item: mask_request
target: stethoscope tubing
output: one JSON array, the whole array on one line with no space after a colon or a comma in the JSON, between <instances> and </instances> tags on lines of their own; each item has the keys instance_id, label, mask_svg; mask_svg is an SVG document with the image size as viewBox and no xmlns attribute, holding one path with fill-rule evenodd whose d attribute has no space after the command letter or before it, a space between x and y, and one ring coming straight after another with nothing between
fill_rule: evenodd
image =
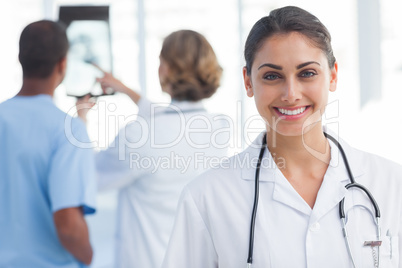
<instances>
[{"instance_id":1,"label":"stethoscope tubing","mask_svg":"<svg viewBox=\"0 0 402 268\"><path fill-rule=\"evenodd\" d=\"M255 177L254 203L251 218L250 227L249 248L247 260L247 267L250 268L252 264L253 260L253 251L254 241L255 227L256 215L258 206L259 192L259 181L260 169L262 160L267 142L266 139L266 134L265 132L263 139L256 168ZM360 184L356 183L348 161L345 153L343 148L337 140L329 134L324 132L324 136L333 142L338 148L342 156L349 177L350 183L344 186L347 190L351 188L357 188L363 191L367 195L371 202L373 206L375 211L377 231L377 239L380 240L380 210L378 205L376 201L373 196L367 188ZM339 202L339 213L341 221L343 224L342 228L345 239L348 252L352 261L353 267L356 267L352 252L350 246L346 228L346 224L344 208L345 197ZM378 262L377 267L379 267L379 246L378 249Z\"/></svg>"},{"instance_id":2,"label":"stethoscope tubing","mask_svg":"<svg viewBox=\"0 0 402 268\"><path fill-rule=\"evenodd\" d=\"M260 148L260 152L256 168L255 185L254 203L252 213L251 221L251 225L254 228L250 228L249 253L248 251L248 254L247 263L247 265L248 263L250 268L252 263L253 250L255 225L256 215L258 205L259 193L259 182L260 168L263 156L265 151L266 141L266 136L265 134L263 141L263 145L261 149Z\"/></svg>"}]
</instances>

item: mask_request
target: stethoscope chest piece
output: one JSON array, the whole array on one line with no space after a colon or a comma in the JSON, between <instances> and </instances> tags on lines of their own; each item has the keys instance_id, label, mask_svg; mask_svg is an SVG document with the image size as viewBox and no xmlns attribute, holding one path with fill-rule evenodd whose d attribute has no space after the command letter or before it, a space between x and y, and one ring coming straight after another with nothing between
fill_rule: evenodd
<instances>
[{"instance_id":1,"label":"stethoscope chest piece","mask_svg":"<svg viewBox=\"0 0 402 268\"><path fill-rule=\"evenodd\" d=\"M338 148L342 156L349 177L350 183L345 186L347 190L354 188L361 190L369 199L374 208L375 214L376 236L378 240L372 241L365 241L363 246L369 246L373 249L374 267L378 268L379 264L380 248L381 244L380 211L379 207L373 196L367 188L360 184L356 183L347 158L345 153L342 147L336 139L327 133L324 132L325 137L332 141ZM263 138L255 173L254 202L252 212L250 225L249 248L247 262L247 267L250 268L253 262L253 249L254 243L255 223L258 205L259 193L259 181L260 169L265 149L267 145L266 140L266 133ZM346 226L345 211L344 209L345 197L339 202L339 214L341 221L343 234L348 252L354 268L356 268L355 262L350 245ZM377 253L375 253L375 248L377 248Z\"/></svg>"}]
</instances>

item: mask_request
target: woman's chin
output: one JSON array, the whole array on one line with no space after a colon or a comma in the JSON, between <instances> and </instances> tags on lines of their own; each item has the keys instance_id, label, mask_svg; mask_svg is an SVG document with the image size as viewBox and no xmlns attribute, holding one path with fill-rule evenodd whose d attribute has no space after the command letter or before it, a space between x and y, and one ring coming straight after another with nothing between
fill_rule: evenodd
<instances>
[{"instance_id":1,"label":"woman's chin","mask_svg":"<svg viewBox=\"0 0 402 268\"><path fill-rule=\"evenodd\" d=\"M310 133L316 126L317 128L317 123L316 123L306 126L302 125L292 126L286 126L278 125L274 128L270 126L268 130L272 133L275 133L281 136L288 137L296 137L305 135Z\"/></svg>"}]
</instances>

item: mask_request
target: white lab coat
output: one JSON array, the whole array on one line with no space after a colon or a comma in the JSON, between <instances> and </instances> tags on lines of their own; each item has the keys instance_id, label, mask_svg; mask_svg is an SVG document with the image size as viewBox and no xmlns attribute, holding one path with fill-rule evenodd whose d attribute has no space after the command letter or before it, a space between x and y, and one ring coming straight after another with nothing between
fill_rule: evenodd
<instances>
[{"instance_id":1,"label":"white lab coat","mask_svg":"<svg viewBox=\"0 0 402 268\"><path fill-rule=\"evenodd\" d=\"M200 102L173 102L168 108L151 103L143 97L138 104L139 108L138 118L129 124L120 132L115 141L108 149L99 153L96 158L100 190L118 188L118 212L115 259L116 263L114 267L129 268L160 268L163 259L173 225L176 208L180 194L185 184L205 170L210 166L209 160L213 158L220 159L227 154L229 131L219 133L220 129L228 127L228 120L222 119L222 115L207 113ZM183 113L176 113L179 109Z\"/></svg>"},{"instance_id":2,"label":"white lab coat","mask_svg":"<svg viewBox=\"0 0 402 268\"><path fill-rule=\"evenodd\" d=\"M363 246L365 240L376 240L376 231L372 216L372 205L360 190L346 190L344 186L349 180L346 169L337 147L331 142L331 162L325 175L313 209L298 194L279 170L275 164L270 153L266 150L264 156L260 176L260 193L255 230L253 268L293 268L298 267L321 268L325 267L344 268L352 266L346 247L339 216L338 203L345 197L345 208L350 243L357 268L375 267L371 247ZM213 169L205 173L187 185L183 191L163 268L242 268L246 267L249 241L250 221L254 195L255 166L261 146L262 133L250 147L240 154L231 158L229 163L223 163L219 169ZM355 178L357 182L367 187L377 200L381 210L382 241L380 267L402 267L400 259L402 232L402 167L390 161L355 149L341 141Z\"/></svg>"}]
</instances>

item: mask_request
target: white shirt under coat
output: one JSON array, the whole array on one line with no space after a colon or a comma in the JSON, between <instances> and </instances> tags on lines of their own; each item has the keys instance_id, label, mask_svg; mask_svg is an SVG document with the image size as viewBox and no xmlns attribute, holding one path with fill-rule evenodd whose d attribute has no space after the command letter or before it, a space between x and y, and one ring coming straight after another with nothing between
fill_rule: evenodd
<instances>
[{"instance_id":1,"label":"white shirt under coat","mask_svg":"<svg viewBox=\"0 0 402 268\"><path fill-rule=\"evenodd\" d=\"M350 181L342 158L336 145L331 142L331 161L323 180L313 210L295 190L274 163L268 149L265 150L260 177L260 191L255 230L253 268L293 268L298 267L321 268L343 268L352 267L343 235L338 206L339 202L345 197L345 211L350 242L357 268L375 267L371 247L362 245L367 240L376 240L376 230L372 216L374 212L371 203L360 190L346 190L344 186ZM203 174L186 186L182 194L172 235L162 268L214 268L246 268L249 240L250 222L254 196L255 168L262 141L262 133L250 147L240 154L230 158L230 162L218 169L213 169ZM401 166L377 156L354 149L340 139L356 181L369 189L374 196L381 210L382 241L380 267L402 267L401 255L402 223L402 170Z\"/></svg>"},{"instance_id":2,"label":"white shirt under coat","mask_svg":"<svg viewBox=\"0 0 402 268\"><path fill-rule=\"evenodd\" d=\"M152 103L142 97L138 104L139 112L136 120L128 124L125 128L121 130L114 143L106 150L99 153L96 158L100 190L119 189L118 200L118 213L115 256L116 262L114 267L129 268L157 268L161 266L173 224L177 203L184 185L209 167L209 162L203 158L220 158L227 155L229 132L218 134L219 130L228 125L228 121L219 119L221 115L207 113L201 102L174 101L167 107Z\"/></svg>"}]
</instances>

